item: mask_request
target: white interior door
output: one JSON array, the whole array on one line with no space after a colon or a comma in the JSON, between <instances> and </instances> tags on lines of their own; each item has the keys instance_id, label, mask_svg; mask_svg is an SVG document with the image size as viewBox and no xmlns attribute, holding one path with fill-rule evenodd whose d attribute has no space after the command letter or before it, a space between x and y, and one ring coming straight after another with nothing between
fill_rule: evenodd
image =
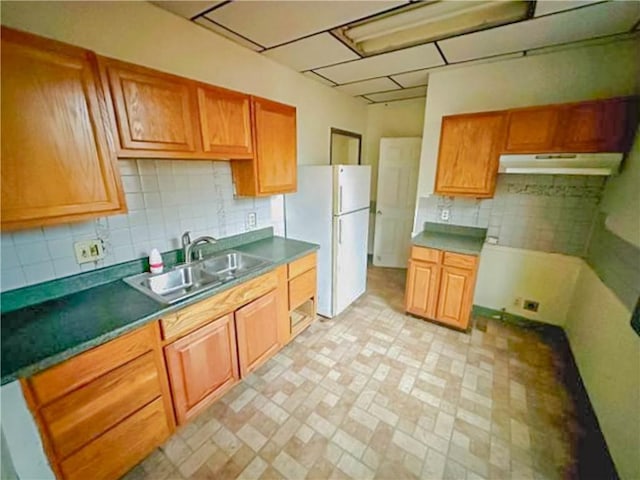
<instances>
[{"instance_id":1,"label":"white interior door","mask_svg":"<svg viewBox=\"0 0 640 480\"><path fill-rule=\"evenodd\" d=\"M406 267L409 251L415 206L421 143L421 137L409 137L405 138L382 138L380 142L380 149L377 194L377 203L374 236L374 251L373 262L375 266L392 267Z\"/></svg>"},{"instance_id":2,"label":"white interior door","mask_svg":"<svg viewBox=\"0 0 640 480\"><path fill-rule=\"evenodd\" d=\"M334 217L334 272L333 315L337 315L366 291L367 259L367 245L369 214L369 208Z\"/></svg>"}]
</instances>

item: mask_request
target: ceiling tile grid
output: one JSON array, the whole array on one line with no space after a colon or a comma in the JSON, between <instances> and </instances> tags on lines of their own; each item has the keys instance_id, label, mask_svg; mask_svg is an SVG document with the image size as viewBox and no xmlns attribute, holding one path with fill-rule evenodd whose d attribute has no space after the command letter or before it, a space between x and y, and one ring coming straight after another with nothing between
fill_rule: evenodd
<instances>
[{"instance_id":1,"label":"ceiling tile grid","mask_svg":"<svg viewBox=\"0 0 640 480\"><path fill-rule=\"evenodd\" d=\"M413 70L446 64L433 43L425 44L392 52L369 57L316 70L322 75L339 84L346 83Z\"/></svg>"},{"instance_id":2,"label":"ceiling tile grid","mask_svg":"<svg viewBox=\"0 0 640 480\"><path fill-rule=\"evenodd\" d=\"M378 78L337 86L336 89L350 95L355 96L371 93L400 89L402 87L387 77Z\"/></svg>"},{"instance_id":3,"label":"ceiling tile grid","mask_svg":"<svg viewBox=\"0 0 640 480\"><path fill-rule=\"evenodd\" d=\"M334 37L328 33L321 33L295 42L286 44L282 46L267 50L265 55L298 71L303 71L356 59L361 57Z\"/></svg>"},{"instance_id":4,"label":"ceiling tile grid","mask_svg":"<svg viewBox=\"0 0 640 480\"><path fill-rule=\"evenodd\" d=\"M403 1L385 1L365 0L361 1L335 0L330 2L319 0L295 1L279 1L237 1L228 3L208 13L207 17L232 30L238 32L255 42L268 48L277 46L290 41L331 29L339 25L345 24L408 3Z\"/></svg>"},{"instance_id":5,"label":"ceiling tile grid","mask_svg":"<svg viewBox=\"0 0 640 480\"><path fill-rule=\"evenodd\" d=\"M526 16L499 26L483 27L439 39L434 37L426 43L410 45L387 52L368 55L338 32L364 20L367 26L381 18L398 18L396 12L428 9L431 2L414 3L407 0L307 0L303 1L271 0L266 1L248 0L204 1L152 1L155 5L188 19L237 43L302 73L309 78L369 103L386 102L426 95L429 74L437 70L520 57L527 53L545 52L568 46L584 44L594 39L616 41L637 33L640 19L640 1L564 0L538 0L531 4ZM463 0L471 6L479 5L479 1Z\"/></svg>"}]
</instances>

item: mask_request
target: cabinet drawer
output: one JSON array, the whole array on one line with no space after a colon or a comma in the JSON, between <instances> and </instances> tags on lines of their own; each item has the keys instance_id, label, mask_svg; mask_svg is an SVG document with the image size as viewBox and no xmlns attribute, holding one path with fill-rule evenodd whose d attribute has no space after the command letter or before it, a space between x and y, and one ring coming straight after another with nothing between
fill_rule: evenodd
<instances>
[{"instance_id":1,"label":"cabinet drawer","mask_svg":"<svg viewBox=\"0 0 640 480\"><path fill-rule=\"evenodd\" d=\"M73 390L138 357L151 350L155 343L153 323L126 335L83 353L63 363L53 367L29 379L30 384L35 394L39 404L45 404Z\"/></svg>"},{"instance_id":2,"label":"cabinet drawer","mask_svg":"<svg viewBox=\"0 0 640 480\"><path fill-rule=\"evenodd\" d=\"M460 254L449 252L444 252L444 265L449 266L472 270L476 268L477 258L476 256Z\"/></svg>"},{"instance_id":3,"label":"cabinet drawer","mask_svg":"<svg viewBox=\"0 0 640 480\"><path fill-rule=\"evenodd\" d=\"M289 281L289 310L295 309L311 297L316 296L316 269L314 268Z\"/></svg>"},{"instance_id":4,"label":"cabinet drawer","mask_svg":"<svg viewBox=\"0 0 640 480\"><path fill-rule=\"evenodd\" d=\"M141 356L61 398L42 409L42 414L51 436L52 442L58 456L64 458L103 433L134 412L161 395L160 383L156 364L152 351Z\"/></svg>"},{"instance_id":5,"label":"cabinet drawer","mask_svg":"<svg viewBox=\"0 0 640 480\"><path fill-rule=\"evenodd\" d=\"M428 248L422 247L412 246L411 251L411 259L421 261L436 263L440 263L441 259L442 251L435 249Z\"/></svg>"},{"instance_id":6,"label":"cabinet drawer","mask_svg":"<svg viewBox=\"0 0 640 480\"><path fill-rule=\"evenodd\" d=\"M277 277L276 272L271 272L259 277L249 280L244 283L182 310L173 315L169 315L161 320L163 335L164 339L174 338L210 321L233 311L252 300L261 296L277 287Z\"/></svg>"},{"instance_id":7,"label":"cabinet drawer","mask_svg":"<svg viewBox=\"0 0 640 480\"><path fill-rule=\"evenodd\" d=\"M152 402L129 417L101 436L61 462L61 469L65 479L94 480L119 478L165 440L170 434L162 399L157 399Z\"/></svg>"},{"instance_id":8,"label":"cabinet drawer","mask_svg":"<svg viewBox=\"0 0 640 480\"><path fill-rule=\"evenodd\" d=\"M288 278L291 279L315 267L317 262L316 257L316 253L314 253L296 260L288 264Z\"/></svg>"}]
</instances>

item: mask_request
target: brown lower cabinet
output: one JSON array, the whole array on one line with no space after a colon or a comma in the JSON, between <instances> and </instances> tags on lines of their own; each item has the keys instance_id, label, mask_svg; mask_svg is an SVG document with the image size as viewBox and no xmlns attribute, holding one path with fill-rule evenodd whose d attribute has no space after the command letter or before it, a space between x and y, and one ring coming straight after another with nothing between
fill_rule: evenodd
<instances>
[{"instance_id":1,"label":"brown lower cabinet","mask_svg":"<svg viewBox=\"0 0 640 480\"><path fill-rule=\"evenodd\" d=\"M115 479L122 476L164 442L175 431L176 422L181 425L192 419L249 373L259 367L315 319L315 285L316 257L313 253L166 316L21 381L25 398L39 429L45 451L56 477L62 479ZM295 312L304 316L304 323L292 324ZM295 291L295 307L290 306L289 291Z\"/></svg>"},{"instance_id":2,"label":"brown lower cabinet","mask_svg":"<svg viewBox=\"0 0 640 480\"><path fill-rule=\"evenodd\" d=\"M240 379L236 347L236 331L232 314L228 314L200 328L165 347L165 356L173 395L174 407L178 423L183 424L224 393Z\"/></svg>"},{"instance_id":3,"label":"brown lower cabinet","mask_svg":"<svg viewBox=\"0 0 640 480\"><path fill-rule=\"evenodd\" d=\"M272 292L239 309L235 313L240 371L243 377L261 365L281 347L278 340L277 301L276 293Z\"/></svg>"},{"instance_id":4,"label":"brown lower cabinet","mask_svg":"<svg viewBox=\"0 0 640 480\"><path fill-rule=\"evenodd\" d=\"M52 468L58 478L73 479L118 479L166 440L175 429L172 403L161 348L158 322L153 322L130 333L90 350L30 378L22 381L23 392L36 421Z\"/></svg>"},{"instance_id":5,"label":"brown lower cabinet","mask_svg":"<svg viewBox=\"0 0 640 480\"><path fill-rule=\"evenodd\" d=\"M414 246L411 252L408 268L405 298L405 311L424 318L431 319L462 330L467 328L471 313L477 268L477 257L473 255L467 255Z\"/></svg>"}]
</instances>

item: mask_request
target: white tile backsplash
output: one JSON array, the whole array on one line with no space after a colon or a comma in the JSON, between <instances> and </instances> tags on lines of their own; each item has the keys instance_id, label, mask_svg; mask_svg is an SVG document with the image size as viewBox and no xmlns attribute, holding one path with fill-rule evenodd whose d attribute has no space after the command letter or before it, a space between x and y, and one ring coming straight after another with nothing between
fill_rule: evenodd
<instances>
[{"instance_id":1,"label":"white tile backsplash","mask_svg":"<svg viewBox=\"0 0 640 480\"><path fill-rule=\"evenodd\" d=\"M592 227L606 179L601 177L544 175L499 175L494 198L485 200L434 196L420 198L416 220L418 230L426 221L488 228L488 235L497 237L500 245L580 256L584 256ZM450 212L449 222L441 221L441 211L447 207Z\"/></svg>"},{"instance_id":2,"label":"white tile backsplash","mask_svg":"<svg viewBox=\"0 0 640 480\"><path fill-rule=\"evenodd\" d=\"M203 235L223 237L248 231L247 214L255 211L257 219L256 229L273 226L277 234L284 233L284 215L279 209L273 210L272 201L282 202L283 195L267 198L234 198L230 162L146 160L119 160L119 164L129 212L124 214L100 218L86 222L60 225L0 234L1 267L0 291L5 291L146 256L153 247L164 251L180 248L180 237L184 231L190 230L193 238ZM94 238L103 239L106 255L103 261L80 265L76 263L73 242Z\"/></svg>"}]
</instances>

